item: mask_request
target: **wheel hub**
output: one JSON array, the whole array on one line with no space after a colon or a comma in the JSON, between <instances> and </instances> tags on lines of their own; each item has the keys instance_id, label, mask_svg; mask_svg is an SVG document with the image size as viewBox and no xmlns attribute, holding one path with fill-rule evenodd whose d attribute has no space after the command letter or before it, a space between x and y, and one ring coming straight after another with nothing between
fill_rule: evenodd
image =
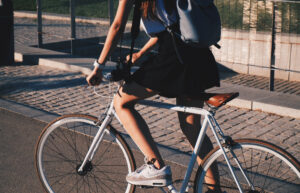
<instances>
[{"instance_id":1,"label":"wheel hub","mask_svg":"<svg viewBox=\"0 0 300 193\"><path fill-rule=\"evenodd\" d=\"M92 161L88 161L83 168L83 169L82 171L78 171L80 167L82 164L82 163L78 165L77 164L76 170L77 174L81 176L85 176L88 172L92 171L93 167L92 163L90 162Z\"/></svg>"}]
</instances>

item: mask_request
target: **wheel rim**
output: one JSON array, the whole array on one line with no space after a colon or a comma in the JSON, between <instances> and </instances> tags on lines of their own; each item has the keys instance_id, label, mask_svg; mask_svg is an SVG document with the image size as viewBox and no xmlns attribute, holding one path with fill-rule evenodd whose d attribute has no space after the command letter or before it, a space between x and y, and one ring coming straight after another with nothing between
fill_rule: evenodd
<instances>
[{"instance_id":1,"label":"wheel rim","mask_svg":"<svg viewBox=\"0 0 300 193\"><path fill-rule=\"evenodd\" d=\"M81 164L89 146L92 140L91 136L95 134L94 121L81 118L67 118L58 121L47 129L43 136L49 136L45 141L45 137L40 139L40 145L44 148L38 148L37 153L37 165L40 177L46 189L50 192L90 192L88 191L97 192L105 191L108 192L132 192L132 186L125 181L125 177L127 173L133 170L128 157L124 158L124 153L126 150L120 146L120 141L115 136L111 137L105 137L105 141L99 146L104 148L103 149L99 148L94 158L80 174L77 169ZM89 129L84 130L84 134L81 133L80 128L83 124L86 129L86 124L89 125ZM66 150L61 150L59 145L59 143L67 145ZM61 161L60 166L53 166L52 162L57 161ZM52 159L54 151L56 153L58 160ZM70 131L68 129L77 127L71 132L76 134L69 135ZM78 142L69 142L67 135L73 140ZM70 123L75 121L81 122L79 124ZM54 144L52 138L56 138ZM61 129L54 129L60 126ZM55 134L55 130L60 132ZM110 158L106 158L109 153ZM65 154L63 156L60 150ZM79 143L80 140L84 143ZM76 126L69 126L73 124Z\"/></svg>"}]
</instances>

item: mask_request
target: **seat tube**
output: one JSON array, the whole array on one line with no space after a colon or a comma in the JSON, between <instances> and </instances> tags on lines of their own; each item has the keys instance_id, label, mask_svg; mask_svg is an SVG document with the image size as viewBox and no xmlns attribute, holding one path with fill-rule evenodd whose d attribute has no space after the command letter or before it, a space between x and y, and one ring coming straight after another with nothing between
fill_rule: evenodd
<instances>
[{"instance_id":1,"label":"seat tube","mask_svg":"<svg viewBox=\"0 0 300 193\"><path fill-rule=\"evenodd\" d=\"M185 175L180 192L180 193L184 193L188 184L188 182L190 178L195 162L200 150L204 137L206 132L209 119L208 118L206 114L205 117L205 118L196 142L191 158L190 162L189 163L188 168Z\"/></svg>"}]
</instances>

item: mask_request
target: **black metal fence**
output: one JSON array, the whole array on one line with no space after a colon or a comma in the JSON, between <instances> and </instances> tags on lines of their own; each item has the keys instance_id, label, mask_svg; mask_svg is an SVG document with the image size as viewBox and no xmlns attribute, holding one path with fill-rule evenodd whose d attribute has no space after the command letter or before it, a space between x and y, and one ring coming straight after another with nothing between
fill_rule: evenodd
<instances>
[{"instance_id":1,"label":"black metal fence","mask_svg":"<svg viewBox=\"0 0 300 193\"><path fill-rule=\"evenodd\" d=\"M0 0L0 65L12 65L14 61L14 40L13 19L14 21L13 15L13 11L12 0Z\"/></svg>"},{"instance_id":2,"label":"black metal fence","mask_svg":"<svg viewBox=\"0 0 300 193\"><path fill-rule=\"evenodd\" d=\"M281 13L280 15L282 23L280 30L285 33L293 33L300 34L300 23L299 25L300 17L300 6L299 1L278 0L215 0L215 3L219 10L222 20L222 25L227 28L249 30L254 27L258 31L267 31L271 32L272 30L273 10L273 6L276 6L276 9ZM251 20L251 17L256 18Z\"/></svg>"},{"instance_id":3,"label":"black metal fence","mask_svg":"<svg viewBox=\"0 0 300 193\"><path fill-rule=\"evenodd\" d=\"M299 47L300 21L300 1L278 0L215 0L215 3L219 10L222 22L222 26L224 30L232 30L241 31L245 33L249 32L249 37L254 34L262 32L262 33L266 34L266 40L259 40L255 39L255 41L265 41L269 50L267 55L268 61L263 62L269 64L260 66L254 63L248 62L248 67L255 67L269 70L270 84L270 90L274 90L274 78L277 71L282 71L294 74L295 80L300 79L300 63L298 63L296 67L288 68L284 68L276 63L276 58L281 57L275 53L280 53L278 49L283 49L283 47L278 44L285 43L277 37L283 35L290 37L296 37L296 41L292 45ZM80 0L69 0L70 33L71 53L74 53L76 36L76 29L75 14L76 10L80 5L75 4L78 1L83 4ZM43 4L42 0L37 0L38 46L43 47L42 14L42 10ZM107 0L107 16L111 24L117 3L113 0ZM250 37L249 39L250 43L252 41ZM292 61L297 59L288 59ZM291 66L289 63L285 66ZM224 46L231 46L230 44ZM297 54L299 51L296 51L296 56ZM252 48L246 48L250 50ZM240 63L238 62L233 62L234 63Z\"/></svg>"}]
</instances>

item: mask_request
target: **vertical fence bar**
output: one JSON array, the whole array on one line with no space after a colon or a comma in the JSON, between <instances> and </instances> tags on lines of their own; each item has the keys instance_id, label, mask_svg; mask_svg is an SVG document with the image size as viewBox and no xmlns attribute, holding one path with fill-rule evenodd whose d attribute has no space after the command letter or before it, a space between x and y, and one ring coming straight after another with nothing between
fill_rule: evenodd
<instances>
[{"instance_id":1,"label":"vertical fence bar","mask_svg":"<svg viewBox=\"0 0 300 193\"><path fill-rule=\"evenodd\" d=\"M108 14L110 25L111 26L113 22L114 18L114 4L113 0L108 0ZM111 55L108 60L111 61L112 59Z\"/></svg>"},{"instance_id":2,"label":"vertical fence bar","mask_svg":"<svg viewBox=\"0 0 300 193\"><path fill-rule=\"evenodd\" d=\"M114 4L113 0L108 0L108 15L110 23L110 26L112 24L114 17Z\"/></svg>"},{"instance_id":3,"label":"vertical fence bar","mask_svg":"<svg viewBox=\"0 0 300 193\"><path fill-rule=\"evenodd\" d=\"M42 13L41 0L37 0L36 5L37 3L37 20L38 24L37 22L38 26L37 24L38 41L38 46L39 48L42 47L43 42L42 39Z\"/></svg>"},{"instance_id":4,"label":"vertical fence bar","mask_svg":"<svg viewBox=\"0 0 300 193\"><path fill-rule=\"evenodd\" d=\"M272 2L272 28L271 49L270 66L270 74L269 85L269 89L270 91L274 91L274 84L275 64L275 47L276 29L276 25L275 19L276 19L275 15L276 10L276 6L275 2Z\"/></svg>"},{"instance_id":5,"label":"vertical fence bar","mask_svg":"<svg viewBox=\"0 0 300 193\"><path fill-rule=\"evenodd\" d=\"M75 53L75 49L76 45L75 47L76 34L76 30L75 13L75 0L70 0L70 13L71 29L71 55L74 55Z\"/></svg>"},{"instance_id":6,"label":"vertical fence bar","mask_svg":"<svg viewBox=\"0 0 300 193\"><path fill-rule=\"evenodd\" d=\"M5 65L12 65L14 62L14 27L13 6L13 0L3 0L5 1L0 0L0 51L0 66Z\"/></svg>"}]
</instances>

